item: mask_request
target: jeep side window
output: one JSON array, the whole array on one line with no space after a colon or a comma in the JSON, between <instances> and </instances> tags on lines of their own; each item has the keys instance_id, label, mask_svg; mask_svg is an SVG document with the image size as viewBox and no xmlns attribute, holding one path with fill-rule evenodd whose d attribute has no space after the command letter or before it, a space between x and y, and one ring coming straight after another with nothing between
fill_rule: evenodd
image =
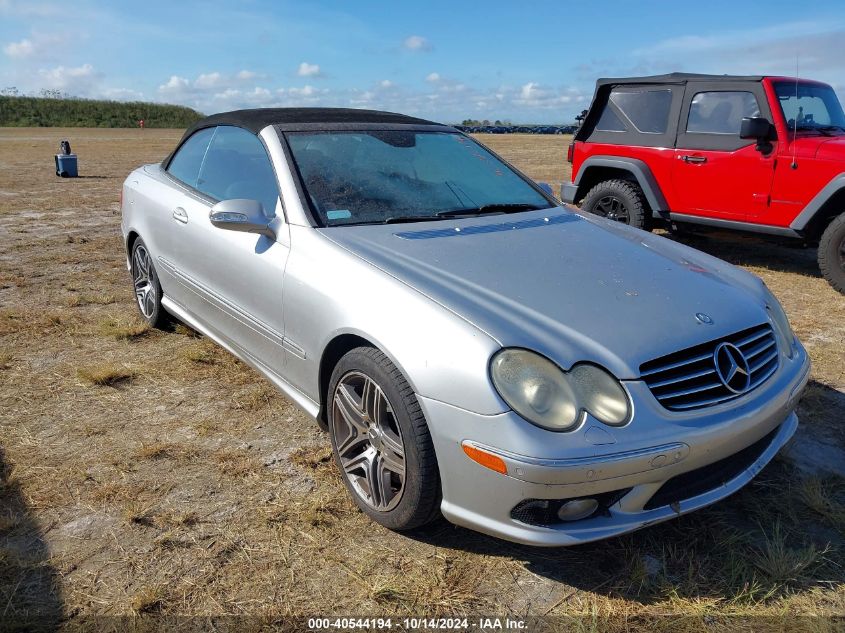
<instances>
[{"instance_id":1,"label":"jeep side window","mask_svg":"<svg viewBox=\"0 0 845 633\"><path fill-rule=\"evenodd\" d=\"M742 118L760 116L760 109L756 97L751 92L741 91L712 91L710 92L700 92L694 95L691 104L686 129L687 133L721 134L739 136Z\"/></svg>"},{"instance_id":2,"label":"jeep side window","mask_svg":"<svg viewBox=\"0 0 845 633\"><path fill-rule=\"evenodd\" d=\"M615 132L623 132L626 130L625 126L609 105L606 105L598 122L595 129L598 131Z\"/></svg>"},{"instance_id":3,"label":"jeep side window","mask_svg":"<svg viewBox=\"0 0 845 633\"><path fill-rule=\"evenodd\" d=\"M649 134L663 134L667 132L672 101L672 91L668 89L646 89L614 88L609 95L609 100L596 126L597 131L623 132L627 130ZM618 109L619 115L615 112L611 104Z\"/></svg>"},{"instance_id":4,"label":"jeep side window","mask_svg":"<svg viewBox=\"0 0 845 633\"><path fill-rule=\"evenodd\" d=\"M654 90L624 90L614 89L610 95L610 99L639 133L663 134L667 130L672 98L671 90L666 89Z\"/></svg>"}]
</instances>

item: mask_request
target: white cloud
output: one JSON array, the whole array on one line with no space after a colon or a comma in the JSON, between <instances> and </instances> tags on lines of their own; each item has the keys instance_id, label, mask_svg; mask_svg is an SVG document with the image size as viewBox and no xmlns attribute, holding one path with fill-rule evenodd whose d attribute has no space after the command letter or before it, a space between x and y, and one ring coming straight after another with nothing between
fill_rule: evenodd
<instances>
[{"instance_id":1,"label":"white cloud","mask_svg":"<svg viewBox=\"0 0 845 633\"><path fill-rule=\"evenodd\" d=\"M729 30L707 34L682 35L659 40L649 46L633 50L632 55L638 65L656 73L689 69L700 72L747 74L795 75L797 61L801 75L830 82L840 82L845 68L845 23L838 21L827 23L819 21L797 21L748 30Z\"/></svg>"},{"instance_id":2,"label":"white cloud","mask_svg":"<svg viewBox=\"0 0 845 633\"><path fill-rule=\"evenodd\" d=\"M295 96L310 97L318 93L317 89L309 85L307 85L301 88L291 88L287 90L287 93Z\"/></svg>"},{"instance_id":3,"label":"white cloud","mask_svg":"<svg viewBox=\"0 0 845 633\"><path fill-rule=\"evenodd\" d=\"M30 39L25 38L19 42L11 42L3 47L3 51L8 57L15 58L24 58L31 57L35 51L35 46Z\"/></svg>"},{"instance_id":4,"label":"white cloud","mask_svg":"<svg viewBox=\"0 0 845 633\"><path fill-rule=\"evenodd\" d=\"M319 65L315 64L310 64L307 62L302 62L299 67L297 72L298 76L307 77L319 77L321 74L321 70Z\"/></svg>"},{"instance_id":5,"label":"white cloud","mask_svg":"<svg viewBox=\"0 0 845 633\"><path fill-rule=\"evenodd\" d=\"M414 51L428 51L432 49L430 42L424 37L417 35L411 35L405 39L403 44L405 48Z\"/></svg>"},{"instance_id":6,"label":"white cloud","mask_svg":"<svg viewBox=\"0 0 845 633\"><path fill-rule=\"evenodd\" d=\"M102 77L101 73L97 72L92 65L87 63L77 67L66 67L61 65L51 69L40 69L38 73L44 88L54 89L80 96L89 96Z\"/></svg>"},{"instance_id":7,"label":"white cloud","mask_svg":"<svg viewBox=\"0 0 845 633\"><path fill-rule=\"evenodd\" d=\"M568 121L582 108L589 95L568 86L546 86L534 80L517 86L480 87L464 83L437 73L429 73L423 86L414 89L388 79L377 80L368 86L357 88L332 87L311 82L298 86L277 86L257 85L253 78L237 72L231 75L220 72L207 72L192 79L175 74L157 88L158 97L169 102L187 105L208 113L248 107L293 107L314 106L371 108L406 113L444 121L458 121L468 117L518 120L527 122Z\"/></svg>"},{"instance_id":8,"label":"white cloud","mask_svg":"<svg viewBox=\"0 0 845 633\"><path fill-rule=\"evenodd\" d=\"M529 100L536 97L539 91L537 87L537 84L533 82L530 82L524 85L523 85L520 91L520 98L524 100Z\"/></svg>"},{"instance_id":9,"label":"white cloud","mask_svg":"<svg viewBox=\"0 0 845 633\"><path fill-rule=\"evenodd\" d=\"M247 70L240 70L235 76L237 80L244 81L248 81L254 79L258 76L255 72Z\"/></svg>"},{"instance_id":10,"label":"white cloud","mask_svg":"<svg viewBox=\"0 0 845 633\"><path fill-rule=\"evenodd\" d=\"M194 82L194 87L201 90L216 88L222 85L223 81L222 75L218 72L211 72L213 73L200 74Z\"/></svg>"},{"instance_id":11,"label":"white cloud","mask_svg":"<svg viewBox=\"0 0 845 633\"><path fill-rule=\"evenodd\" d=\"M10 42L2 47L5 55L13 59L24 61L24 60L37 59L43 60L61 57L62 48L68 39L67 34L56 34L33 31L30 36L15 42Z\"/></svg>"},{"instance_id":12,"label":"white cloud","mask_svg":"<svg viewBox=\"0 0 845 633\"><path fill-rule=\"evenodd\" d=\"M173 93L178 92L180 93L184 91L189 87L190 83L188 79L178 76L172 75L166 83L159 86L158 91L164 93Z\"/></svg>"}]
</instances>

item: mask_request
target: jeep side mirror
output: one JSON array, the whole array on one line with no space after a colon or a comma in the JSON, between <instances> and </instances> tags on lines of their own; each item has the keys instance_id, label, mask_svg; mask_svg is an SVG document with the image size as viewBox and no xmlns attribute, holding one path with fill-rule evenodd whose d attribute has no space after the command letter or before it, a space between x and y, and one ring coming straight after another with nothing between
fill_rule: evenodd
<instances>
[{"instance_id":1,"label":"jeep side mirror","mask_svg":"<svg viewBox=\"0 0 845 633\"><path fill-rule=\"evenodd\" d=\"M741 120L740 139L752 139L756 140L756 150L767 155L774 149L770 139L773 127L771 123L764 117L745 117Z\"/></svg>"},{"instance_id":2,"label":"jeep side mirror","mask_svg":"<svg viewBox=\"0 0 845 633\"><path fill-rule=\"evenodd\" d=\"M740 139L753 139L761 142L768 140L771 129L771 124L765 117L745 117L741 119Z\"/></svg>"},{"instance_id":3,"label":"jeep side mirror","mask_svg":"<svg viewBox=\"0 0 845 633\"><path fill-rule=\"evenodd\" d=\"M256 200L242 199L231 199L219 202L212 207L210 213L210 222L216 227L228 230L261 234L275 240L275 234L270 225L270 220L265 216L262 203Z\"/></svg>"}]
</instances>

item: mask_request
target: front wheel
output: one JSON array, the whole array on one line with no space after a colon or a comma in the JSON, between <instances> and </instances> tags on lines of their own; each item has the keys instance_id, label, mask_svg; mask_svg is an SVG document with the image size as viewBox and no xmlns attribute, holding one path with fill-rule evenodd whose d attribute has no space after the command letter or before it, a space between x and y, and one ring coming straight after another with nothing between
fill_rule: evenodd
<instances>
[{"instance_id":1,"label":"front wheel","mask_svg":"<svg viewBox=\"0 0 845 633\"><path fill-rule=\"evenodd\" d=\"M348 352L338 363L333 372L328 393L329 428L334 458L346 486L359 508L377 523L394 530L409 530L430 522L438 515L440 500L440 482L435 454L428 428L414 393L401 373L384 354L374 348L362 347Z\"/></svg>"},{"instance_id":2,"label":"front wheel","mask_svg":"<svg viewBox=\"0 0 845 633\"><path fill-rule=\"evenodd\" d=\"M582 202L581 208L585 211L644 230L650 230L650 224L646 214L646 206L642 192L637 184L624 180L615 179L601 182L594 186L587 194Z\"/></svg>"},{"instance_id":3,"label":"front wheel","mask_svg":"<svg viewBox=\"0 0 845 633\"><path fill-rule=\"evenodd\" d=\"M824 278L839 292L845 294L845 212L837 217L827 226L820 239L817 256L819 267Z\"/></svg>"},{"instance_id":4,"label":"front wheel","mask_svg":"<svg viewBox=\"0 0 845 633\"><path fill-rule=\"evenodd\" d=\"M170 321L170 317L161 303L162 295L162 289L153 262L152 256L142 239L138 238L133 244L131 251L130 269L137 306L142 318L151 326L155 328L164 328Z\"/></svg>"}]
</instances>

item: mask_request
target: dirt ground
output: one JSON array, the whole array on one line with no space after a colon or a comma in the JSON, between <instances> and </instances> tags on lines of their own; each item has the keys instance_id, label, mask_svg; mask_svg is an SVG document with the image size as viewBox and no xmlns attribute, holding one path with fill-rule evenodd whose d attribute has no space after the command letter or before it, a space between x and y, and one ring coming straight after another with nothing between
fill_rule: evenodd
<instances>
[{"instance_id":1,"label":"dirt ground","mask_svg":"<svg viewBox=\"0 0 845 633\"><path fill-rule=\"evenodd\" d=\"M162 159L181 135L167 130L0 129L0 628L68 628L87 617L139 614L236 615L275 618L293 615L568 615L579 630L722 630L736 627L740 616L760 630L834 630L836 624L823 616L845 616L845 478L845 301L818 276L814 251L729 234L683 238L690 244L759 274L778 296L813 360L812 382L799 410L803 426L794 444L742 492L710 508L634 534L572 549L543 550L513 545L442 523L404 536L380 528L355 510L334 470L326 436L264 380L209 341L180 326L169 332L150 331L137 319L119 233L119 192L123 178L137 165ZM569 175L564 156L569 137L516 135L481 138L533 178L557 185ZM68 138L79 157L80 179L58 179L53 172L53 155L61 138Z\"/></svg>"}]
</instances>

